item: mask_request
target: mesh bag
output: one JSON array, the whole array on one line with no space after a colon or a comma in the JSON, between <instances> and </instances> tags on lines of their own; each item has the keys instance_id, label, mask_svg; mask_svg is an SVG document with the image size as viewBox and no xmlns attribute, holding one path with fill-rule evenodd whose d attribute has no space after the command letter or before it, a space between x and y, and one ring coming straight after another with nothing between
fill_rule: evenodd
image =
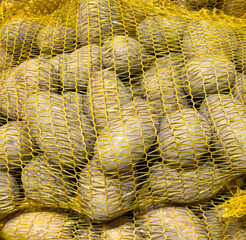
<instances>
[{"instance_id":1,"label":"mesh bag","mask_svg":"<svg viewBox=\"0 0 246 240\"><path fill-rule=\"evenodd\" d=\"M246 2L241 0L127 0L55 0L49 1L27 0L20 1L4 0L0 6L0 204L0 239L15 239L107 239L173 239L202 239L207 240L246 239L246 82Z\"/></svg>"}]
</instances>

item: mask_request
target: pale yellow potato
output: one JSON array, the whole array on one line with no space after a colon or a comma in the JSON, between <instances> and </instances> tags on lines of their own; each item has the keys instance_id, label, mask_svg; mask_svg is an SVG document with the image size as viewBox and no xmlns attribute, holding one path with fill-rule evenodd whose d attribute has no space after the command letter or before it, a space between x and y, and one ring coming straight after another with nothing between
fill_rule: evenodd
<instances>
[{"instance_id":1,"label":"pale yellow potato","mask_svg":"<svg viewBox=\"0 0 246 240\"><path fill-rule=\"evenodd\" d=\"M133 219L131 217L127 216L122 216L110 222L105 223L103 227L103 233L105 234L102 234L105 240L126 240L139 239L143 239L140 233L136 233L136 228L134 225Z\"/></svg>"},{"instance_id":2,"label":"pale yellow potato","mask_svg":"<svg viewBox=\"0 0 246 240\"><path fill-rule=\"evenodd\" d=\"M0 65L0 77L4 71L10 67L10 66L15 64L14 60L12 55L7 52L6 53L6 48L3 46L1 46L0 49L0 60L1 58Z\"/></svg>"},{"instance_id":3,"label":"pale yellow potato","mask_svg":"<svg viewBox=\"0 0 246 240\"><path fill-rule=\"evenodd\" d=\"M122 17L119 11L119 5L117 1L111 0L99 0L101 1L93 0L81 0L80 3L78 13L78 29L77 27L78 40L84 45L89 43L87 42L94 43L100 45L107 38L112 36L116 34L121 35L125 33L125 30L123 24Z\"/></svg>"},{"instance_id":4,"label":"pale yellow potato","mask_svg":"<svg viewBox=\"0 0 246 240\"><path fill-rule=\"evenodd\" d=\"M4 113L11 118L16 119L24 117L21 113L22 108L25 108L25 106L27 99L30 94L42 91L46 91L48 95L48 91L54 92L58 91L59 84L59 80L57 79L57 75L48 59L32 59L22 63L11 71L1 79L0 86L0 111Z\"/></svg>"},{"instance_id":5,"label":"pale yellow potato","mask_svg":"<svg viewBox=\"0 0 246 240\"><path fill-rule=\"evenodd\" d=\"M145 239L153 239L160 240L164 239L181 240L194 240L198 239L203 240L208 240L207 232L203 221L198 218L188 207L183 207L168 205L154 205L150 207L144 207L140 208L140 210L135 212L136 224L137 228L137 232L140 232L145 235Z\"/></svg>"},{"instance_id":6,"label":"pale yellow potato","mask_svg":"<svg viewBox=\"0 0 246 240\"><path fill-rule=\"evenodd\" d=\"M113 122L109 123L109 126L104 128L100 133L96 141L93 159L101 164L104 170L109 173L118 171L128 169L135 165L143 159L145 155L154 143L156 136L155 128L158 124L157 120L154 115L150 116L150 111L147 105L147 102L141 99L139 99L124 105L121 109L121 114L118 119Z\"/></svg>"},{"instance_id":7,"label":"pale yellow potato","mask_svg":"<svg viewBox=\"0 0 246 240\"><path fill-rule=\"evenodd\" d=\"M53 93L48 94L44 92L41 93L30 95L27 100L25 112L22 114L26 116L26 121L28 122L31 136L34 139L41 150L45 151L45 155L50 163L59 164L63 167L68 168L74 168L76 165L81 167L91 154L93 150L95 139L94 130L90 122L84 114L80 111L75 103L73 104L66 102L64 98L60 95Z\"/></svg>"},{"instance_id":8,"label":"pale yellow potato","mask_svg":"<svg viewBox=\"0 0 246 240\"><path fill-rule=\"evenodd\" d=\"M147 58L147 54L143 46L136 40L128 36L114 36L114 37L107 39L104 43L102 47L102 55L103 65L110 70L115 70L119 75L124 76L129 76L134 74L138 74L144 67Z\"/></svg>"},{"instance_id":9,"label":"pale yellow potato","mask_svg":"<svg viewBox=\"0 0 246 240\"><path fill-rule=\"evenodd\" d=\"M164 16L149 16L138 24L137 31L137 38L139 34L139 39L141 44L149 54L156 54L160 56L167 53L171 51L180 51L180 46L183 35L185 31L185 21L181 18L177 16L168 15Z\"/></svg>"},{"instance_id":10,"label":"pale yellow potato","mask_svg":"<svg viewBox=\"0 0 246 240\"><path fill-rule=\"evenodd\" d=\"M212 128L212 136L211 143L216 150L216 153L222 156L224 160L233 170L241 172L246 172L246 151L245 153L246 145L246 115L245 108L241 101L235 98L230 95L225 95L221 94L219 95L213 95L209 96L205 99L201 105L200 110L203 115L208 119Z\"/></svg>"},{"instance_id":11,"label":"pale yellow potato","mask_svg":"<svg viewBox=\"0 0 246 240\"><path fill-rule=\"evenodd\" d=\"M26 163L30 162L33 157L33 151L36 147L32 141L29 131L26 125L22 122L10 121L4 125L0 127L0 169L5 170L9 169L9 171L14 172L20 171L19 168L24 166Z\"/></svg>"},{"instance_id":12,"label":"pale yellow potato","mask_svg":"<svg viewBox=\"0 0 246 240\"><path fill-rule=\"evenodd\" d=\"M150 69L146 70L140 82L141 82L141 86L144 92L144 96L147 100L151 109L156 108L159 112L160 118L173 111L177 110L181 107L188 106L186 95L182 88L185 84L184 76L185 72L183 68L183 59L182 55L175 53L170 54L157 59Z\"/></svg>"},{"instance_id":13,"label":"pale yellow potato","mask_svg":"<svg viewBox=\"0 0 246 240\"><path fill-rule=\"evenodd\" d=\"M43 25L38 22L34 20L30 20L19 18L9 21L8 22L1 26L0 32L0 36L1 42L5 47L6 45L6 50L11 53L20 54L22 50L22 55L28 55L32 53L30 52L36 48L37 48L36 41L36 35Z\"/></svg>"},{"instance_id":14,"label":"pale yellow potato","mask_svg":"<svg viewBox=\"0 0 246 240\"><path fill-rule=\"evenodd\" d=\"M232 92L233 96L241 100L242 102L242 103L246 104L246 74L241 73L237 73L236 76L235 82L231 92Z\"/></svg>"},{"instance_id":15,"label":"pale yellow potato","mask_svg":"<svg viewBox=\"0 0 246 240\"><path fill-rule=\"evenodd\" d=\"M160 202L185 203L190 203L204 200L210 198L216 194L222 187L227 179L227 173L215 167L214 163L208 162L197 167L194 167L178 169L173 169L162 163L156 163L150 167L149 182L149 186L151 187L153 194L159 203Z\"/></svg>"},{"instance_id":16,"label":"pale yellow potato","mask_svg":"<svg viewBox=\"0 0 246 240\"><path fill-rule=\"evenodd\" d=\"M185 92L190 95L194 98L204 98L208 95L219 93L226 91L232 87L234 83L236 76L235 64L221 54L217 54L209 55L206 54L191 58L186 62L186 73L185 78L187 78L187 86L184 87Z\"/></svg>"},{"instance_id":17,"label":"pale yellow potato","mask_svg":"<svg viewBox=\"0 0 246 240\"><path fill-rule=\"evenodd\" d=\"M20 193L18 184L16 180L12 175L7 172L3 171L0 171L0 218L1 220L5 219L6 216L14 210L20 199Z\"/></svg>"},{"instance_id":18,"label":"pale yellow potato","mask_svg":"<svg viewBox=\"0 0 246 240\"><path fill-rule=\"evenodd\" d=\"M236 35L234 30L227 22L223 21L218 22L214 21L210 21L202 19L194 20L190 21L187 25L187 30L184 34L182 42L182 49L185 56L189 58L194 56L205 55L207 56L215 54L219 54L234 60L235 59L239 42Z\"/></svg>"},{"instance_id":19,"label":"pale yellow potato","mask_svg":"<svg viewBox=\"0 0 246 240\"><path fill-rule=\"evenodd\" d=\"M22 184L26 195L28 200L31 200L45 207L69 207L68 202L75 193L76 191L76 185L73 181L74 176L66 172L61 172L59 165L49 165L45 157L41 155L34 157L33 161L27 164L24 168L21 176L22 180Z\"/></svg>"},{"instance_id":20,"label":"pale yellow potato","mask_svg":"<svg viewBox=\"0 0 246 240\"><path fill-rule=\"evenodd\" d=\"M119 119L120 112L120 108L125 104L132 100L132 95L130 91L124 85L121 81L116 75L113 71L104 70L100 70L94 74L91 78L88 86L87 93L89 104L88 108L90 108L94 120L95 126L99 133L103 128L107 127L109 123Z\"/></svg>"},{"instance_id":21,"label":"pale yellow potato","mask_svg":"<svg viewBox=\"0 0 246 240\"><path fill-rule=\"evenodd\" d=\"M2 232L5 239L12 240L26 240L24 239L33 240L38 240L42 239L51 240L59 239L63 240L68 239L70 240L73 239L74 224L73 220L70 220L68 215L63 213L48 212L42 211L43 212L36 211L38 212L26 212L16 215L11 219L6 222L3 227Z\"/></svg>"},{"instance_id":22,"label":"pale yellow potato","mask_svg":"<svg viewBox=\"0 0 246 240\"><path fill-rule=\"evenodd\" d=\"M90 76L95 72L102 68L101 59L101 52L100 47L94 44L90 45L84 46L71 53L69 53L58 55L51 60L59 74L60 80L61 80L61 84L64 90L69 90L86 91Z\"/></svg>"},{"instance_id":23,"label":"pale yellow potato","mask_svg":"<svg viewBox=\"0 0 246 240\"><path fill-rule=\"evenodd\" d=\"M162 121L159 130L158 135L158 139L163 160L170 166L177 168L178 167L195 166L201 159L204 154L208 153L208 147L210 143L211 135L211 128L208 122L198 111L191 108L183 108L182 111L176 111L168 114L167 118Z\"/></svg>"},{"instance_id":24,"label":"pale yellow potato","mask_svg":"<svg viewBox=\"0 0 246 240\"><path fill-rule=\"evenodd\" d=\"M81 205L86 215L95 220L102 221L106 221L114 219L122 215L126 212L130 210L133 205L135 194L136 180L133 175L132 171L125 172L118 175L108 175L104 174L98 165L98 162L91 160L89 164L81 170L79 181L79 196L81 200Z\"/></svg>"},{"instance_id":25,"label":"pale yellow potato","mask_svg":"<svg viewBox=\"0 0 246 240\"><path fill-rule=\"evenodd\" d=\"M41 53L53 54L57 54L65 52L65 51L74 50L76 42L76 31L74 28L61 25L51 25L47 26L43 26L38 33L36 38L38 46L41 51Z\"/></svg>"}]
</instances>

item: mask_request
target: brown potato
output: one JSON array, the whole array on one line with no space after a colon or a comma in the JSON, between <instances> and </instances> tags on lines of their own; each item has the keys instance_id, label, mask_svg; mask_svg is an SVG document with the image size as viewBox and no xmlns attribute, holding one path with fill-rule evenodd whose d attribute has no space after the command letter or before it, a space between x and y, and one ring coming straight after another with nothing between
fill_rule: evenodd
<instances>
[{"instance_id":1,"label":"brown potato","mask_svg":"<svg viewBox=\"0 0 246 240\"><path fill-rule=\"evenodd\" d=\"M28 163L25 167L22 173L22 182L24 190L28 200L31 200L45 207L58 207L69 208L69 201L76 192L76 185L72 181L73 176L67 172L61 172L58 165L49 165L43 155L39 155L34 158L32 162Z\"/></svg>"},{"instance_id":2,"label":"brown potato","mask_svg":"<svg viewBox=\"0 0 246 240\"><path fill-rule=\"evenodd\" d=\"M246 74L238 73L237 72L236 77L233 89L231 89L232 91L233 96L241 100L242 102L242 103L246 104Z\"/></svg>"},{"instance_id":3,"label":"brown potato","mask_svg":"<svg viewBox=\"0 0 246 240\"><path fill-rule=\"evenodd\" d=\"M93 159L101 164L104 170L109 173L113 172L114 173L120 170L125 170L130 168L135 165L142 160L150 148L154 143L156 137L155 130L155 120L154 116L150 116L149 110L147 105L144 100L139 99L123 106L121 110L121 115L118 120L116 120L113 122L109 123L109 126L104 128L100 133L96 141Z\"/></svg>"},{"instance_id":4,"label":"brown potato","mask_svg":"<svg viewBox=\"0 0 246 240\"><path fill-rule=\"evenodd\" d=\"M124 85L116 75L113 71L102 70L95 73L90 80L87 92L88 97L90 105L88 107L90 108L93 115L95 126L98 132L99 132L104 128L111 122L119 119L120 108L125 104L132 100L132 96L130 91Z\"/></svg>"},{"instance_id":5,"label":"brown potato","mask_svg":"<svg viewBox=\"0 0 246 240\"><path fill-rule=\"evenodd\" d=\"M41 150L45 151L45 155L50 163L56 164L66 168L73 168L76 166L82 166L91 154L93 150L95 139L94 130L89 121L79 109L76 103L72 104L65 101L62 96L54 93L50 94L44 92L32 95L28 97L24 114L29 125L31 135Z\"/></svg>"},{"instance_id":6,"label":"brown potato","mask_svg":"<svg viewBox=\"0 0 246 240\"><path fill-rule=\"evenodd\" d=\"M1 220L5 218L9 213L14 210L20 199L20 195L19 188L18 184L14 177L10 174L6 172L0 171L0 207L1 211L0 214L0 218Z\"/></svg>"},{"instance_id":7,"label":"brown potato","mask_svg":"<svg viewBox=\"0 0 246 240\"><path fill-rule=\"evenodd\" d=\"M36 36L38 46L41 51L41 53L52 54L57 54L62 53L66 51L70 51L74 49L75 48L76 38L76 30L73 28L65 26L59 25L54 25L49 26L45 26L38 32L37 37Z\"/></svg>"},{"instance_id":8,"label":"brown potato","mask_svg":"<svg viewBox=\"0 0 246 240\"><path fill-rule=\"evenodd\" d=\"M234 83L236 77L236 73L235 66L232 62L222 55L220 54L214 54L212 55L201 55L198 57L190 58L186 64L187 86L184 87L185 92L195 98L203 99L206 96L211 94L222 93L230 88Z\"/></svg>"},{"instance_id":9,"label":"brown potato","mask_svg":"<svg viewBox=\"0 0 246 240\"><path fill-rule=\"evenodd\" d=\"M187 207L183 207L168 205L154 205L150 207L142 207L139 211L135 211L135 215L137 228L136 232L140 232L144 234L146 239L153 239L160 240L164 239L181 240L185 239L194 240L199 239L204 240L208 240L207 233L206 229L203 222Z\"/></svg>"},{"instance_id":10,"label":"brown potato","mask_svg":"<svg viewBox=\"0 0 246 240\"><path fill-rule=\"evenodd\" d=\"M89 80L89 77L95 72L101 69L100 47L94 44L92 44L80 48L75 51L74 52L56 56L51 61L54 65L60 76L61 82L62 82L62 86L64 90L69 90L86 91Z\"/></svg>"},{"instance_id":11,"label":"brown potato","mask_svg":"<svg viewBox=\"0 0 246 240\"><path fill-rule=\"evenodd\" d=\"M222 9L225 14L232 16L238 17L245 18L246 10L246 4L244 0L224 0L224 4Z\"/></svg>"},{"instance_id":12,"label":"brown potato","mask_svg":"<svg viewBox=\"0 0 246 240\"><path fill-rule=\"evenodd\" d=\"M41 91L47 91L56 92L59 86L59 81L57 80L57 76L56 72L52 70L54 68L50 64L48 60L33 59L22 63L18 66L8 75L3 78L0 84L0 111L4 113L11 118L16 119L25 117L20 114L22 113L21 109L26 107L25 106L27 98L30 94L35 93Z\"/></svg>"},{"instance_id":13,"label":"brown potato","mask_svg":"<svg viewBox=\"0 0 246 240\"><path fill-rule=\"evenodd\" d=\"M75 223L71 220L70 220L68 215L63 213L48 212L44 211L42 212L39 211L35 212L24 212L14 216L15 217L7 221L4 225L2 231L4 238L10 240L20 240L27 239L34 240L43 239L50 240L59 239L63 240L68 239L70 240L73 239L74 225Z\"/></svg>"},{"instance_id":14,"label":"brown potato","mask_svg":"<svg viewBox=\"0 0 246 240\"><path fill-rule=\"evenodd\" d=\"M28 129L23 122L16 122L12 121L0 127L0 170L8 170L12 172L19 171L19 168L22 167L32 159L33 157L32 153L35 148L34 144L31 139Z\"/></svg>"},{"instance_id":15,"label":"brown potato","mask_svg":"<svg viewBox=\"0 0 246 240\"><path fill-rule=\"evenodd\" d=\"M222 171L215 167L215 165L210 162L208 162L198 167L184 168L182 170L174 169L170 168L162 163L155 163L151 168L150 166L149 184L153 192L154 198L155 196L157 202L187 203L190 203L204 200L210 198L216 194L220 190L227 179L227 173Z\"/></svg>"},{"instance_id":16,"label":"brown potato","mask_svg":"<svg viewBox=\"0 0 246 240\"><path fill-rule=\"evenodd\" d=\"M180 51L180 42L182 38L185 31L185 21L181 18L177 16L168 15L164 16L150 16L138 24L137 31L137 35L139 35L140 42L145 49L149 54L155 54L159 56L167 53L171 51Z\"/></svg>"},{"instance_id":17,"label":"brown potato","mask_svg":"<svg viewBox=\"0 0 246 240\"><path fill-rule=\"evenodd\" d=\"M245 151L246 147L246 115L245 108L240 100L234 98L230 95L225 95L222 94L218 95L212 95L207 97L203 102L200 108L201 113L209 120L212 127L212 134L211 145L214 147L217 154L223 156L223 160L235 171L244 172L246 171L246 155Z\"/></svg>"},{"instance_id":18,"label":"brown potato","mask_svg":"<svg viewBox=\"0 0 246 240\"><path fill-rule=\"evenodd\" d=\"M130 210L133 204L135 193L135 187L136 181L131 171L119 175L111 176L104 174L98 167L98 163L92 160L87 167L83 168L80 174L79 183L79 196L81 200L81 204L86 215L93 219L100 221L105 221L109 220L114 219L122 215L126 212Z\"/></svg>"},{"instance_id":19,"label":"brown potato","mask_svg":"<svg viewBox=\"0 0 246 240\"><path fill-rule=\"evenodd\" d=\"M167 118L162 121L158 134L158 138L162 157L165 162L170 166L177 168L178 167L194 166L197 164L204 154L208 153L208 147L210 143L211 135L211 128L207 120L196 110L196 111L191 108L183 108L182 111L176 111L172 113L168 114Z\"/></svg>"},{"instance_id":20,"label":"brown potato","mask_svg":"<svg viewBox=\"0 0 246 240\"><path fill-rule=\"evenodd\" d=\"M110 38L105 41L102 47L102 55L103 65L110 70L115 70L119 75L123 76L127 76L140 73L143 68L146 61L146 51L138 41L128 36L115 36L112 38Z\"/></svg>"}]
</instances>

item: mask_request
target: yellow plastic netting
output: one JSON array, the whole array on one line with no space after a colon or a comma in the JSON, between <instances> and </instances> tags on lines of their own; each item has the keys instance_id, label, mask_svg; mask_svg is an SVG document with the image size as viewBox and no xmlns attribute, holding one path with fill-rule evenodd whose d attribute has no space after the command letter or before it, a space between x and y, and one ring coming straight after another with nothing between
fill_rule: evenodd
<instances>
[{"instance_id":1,"label":"yellow plastic netting","mask_svg":"<svg viewBox=\"0 0 246 240\"><path fill-rule=\"evenodd\" d=\"M21 1L5 0L0 5L0 210L0 239L16 239L166 239L241 240L246 239L246 23L246 1L238 0L68 0L57 1L25 0Z\"/></svg>"}]
</instances>

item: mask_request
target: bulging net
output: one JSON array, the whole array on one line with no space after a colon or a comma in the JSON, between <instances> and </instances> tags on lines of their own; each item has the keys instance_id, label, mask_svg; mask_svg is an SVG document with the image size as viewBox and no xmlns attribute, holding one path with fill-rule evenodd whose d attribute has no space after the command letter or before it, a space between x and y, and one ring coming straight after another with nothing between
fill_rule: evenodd
<instances>
[{"instance_id":1,"label":"bulging net","mask_svg":"<svg viewBox=\"0 0 246 240\"><path fill-rule=\"evenodd\" d=\"M30 0L17 1L5 0L0 5L0 187L0 238L5 239L107 239L188 239L219 240L246 239L246 22L246 2L242 0L176 0L172 1L150 0L52 0L48 1Z\"/></svg>"}]
</instances>

